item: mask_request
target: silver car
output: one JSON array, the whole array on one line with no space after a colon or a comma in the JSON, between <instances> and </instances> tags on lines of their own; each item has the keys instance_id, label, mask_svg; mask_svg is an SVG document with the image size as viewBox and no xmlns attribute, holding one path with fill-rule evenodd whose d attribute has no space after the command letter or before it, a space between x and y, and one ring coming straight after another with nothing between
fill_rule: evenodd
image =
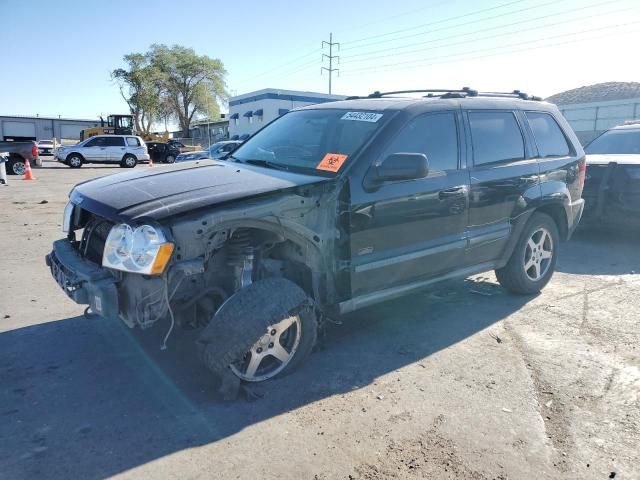
<instances>
[{"instance_id":1,"label":"silver car","mask_svg":"<svg viewBox=\"0 0 640 480\"><path fill-rule=\"evenodd\" d=\"M59 147L56 151L55 156L58 161L67 165L72 168L78 168L87 163L109 163L118 164L124 168L134 168L138 162L146 162L150 158L145 144L142 138L130 135L97 135L89 138L75 145Z\"/></svg>"}]
</instances>

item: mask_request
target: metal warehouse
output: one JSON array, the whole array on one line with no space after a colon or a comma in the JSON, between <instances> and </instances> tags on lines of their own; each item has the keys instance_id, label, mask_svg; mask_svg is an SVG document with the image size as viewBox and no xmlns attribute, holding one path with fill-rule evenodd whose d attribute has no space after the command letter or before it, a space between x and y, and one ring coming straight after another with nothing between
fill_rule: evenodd
<instances>
[{"instance_id":1,"label":"metal warehouse","mask_svg":"<svg viewBox=\"0 0 640 480\"><path fill-rule=\"evenodd\" d=\"M264 89L233 97L229 100L229 134L231 139L243 139L254 133L266 124L294 108L320 103L342 100L345 96L311 92L271 89Z\"/></svg>"},{"instance_id":2,"label":"metal warehouse","mask_svg":"<svg viewBox=\"0 0 640 480\"><path fill-rule=\"evenodd\" d=\"M63 140L79 140L80 133L83 129L100 125L100 120L75 119L56 117L4 116L0 116L0 138L4 141L52 140L54 138L59 142Z\"/></svg>"}]
</instances>

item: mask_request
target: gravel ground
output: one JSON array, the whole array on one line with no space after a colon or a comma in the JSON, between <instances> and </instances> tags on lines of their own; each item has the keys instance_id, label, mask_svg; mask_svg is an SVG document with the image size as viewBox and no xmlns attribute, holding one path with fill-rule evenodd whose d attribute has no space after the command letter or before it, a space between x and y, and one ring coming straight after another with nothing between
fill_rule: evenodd
<instances>
[{"instance_id":1,"label":"gravel ground","mask_svg":"<svg viewBox=\"0 0 640 480\"><path fill-rule=\"evenodd\" d=\"M345 479L427 478L517 479L521 478L640 479L640 369L638 323L640 314L640 255L637 237L581 232L563 248L555 277L539 297L510 296L498 286L492 273L442 285L423 293L357 313L330 327L318 350L296 374L259 386L264 398L255 402L224 403L215 393L216 383L195 358L192 332L174 333L165 352L159 349L167 324L140 333L117 323L82 317L83 308L68 300L51 278L43 261L52 241L61 237L61 215L70 187L81 180L120 171L93 165L75 171L46 160L31 183L9 176L10 187L0 187L0 245L0 478L214 478Z\"/></svg>"}]
</instances>

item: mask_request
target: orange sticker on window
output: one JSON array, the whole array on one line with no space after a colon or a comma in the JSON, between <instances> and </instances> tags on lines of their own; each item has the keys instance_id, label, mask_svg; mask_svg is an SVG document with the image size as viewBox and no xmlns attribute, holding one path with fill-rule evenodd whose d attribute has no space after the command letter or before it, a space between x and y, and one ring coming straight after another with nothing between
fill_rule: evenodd
<instances>
[{"instance_id":1,"label":"orange sticker on window","mask_svg":"<svg viewBox=\"0 0 640 480\"><path fill-rule=\"evenodd\" d=\"M331 153L327 153L322 160L316 167L316 169L321 170L333 172L337 172L341 167L345 161L348 157L348 155Z\"/></svg>"}]
</instances>

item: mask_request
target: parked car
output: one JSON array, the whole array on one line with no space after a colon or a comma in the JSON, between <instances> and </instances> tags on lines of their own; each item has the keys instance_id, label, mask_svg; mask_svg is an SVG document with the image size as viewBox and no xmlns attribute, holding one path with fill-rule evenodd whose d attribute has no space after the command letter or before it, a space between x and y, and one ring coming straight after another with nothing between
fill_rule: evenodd
<instances>
[{"instance_id":1,"label":"parked car","mask_svg":"<svg viewBox=\"0 0 640 480\"><path fill-rule=\"evenodd\" d=\"M207 159L209 158L209 152L202 150L200 151L180 153L176 158L176 162L183 162L196 160Z\"/></svg>"},{"instance_id":2,"label":"parked car","mask_svg":"<svg viewBox=\"0 0 640 480\"><path fill-rule=\"evenodd\" d=\"M160 142L146 142L147 149L150 157L154 162L159 162L166 163L170 164L175 162L177 157L180 153L179 148L173 144Z\"/></svg>"},{"instance_id":3,"label":"parked car","mask_svg":"<svg viewBox=\"0 0 640 480\"><path fill-rule=\"evenodd\" d=\"M602 134L585 147L587 155L587 170L584 194L586 204L585 211L585 226L610 227L640 229L640 123L615 127Z\"/></svg>"},{"instance_id":4,"label":"parked car","mask_svg":"<svg viewBox=\"0 0 640 480\"><path fill-rule=\"evenodd\" d=\"M24 175L26 168L26 161L29 160L31 166L40 166L41 164L37 145L35 141L19 142L10 141L8 142L0 142L0 152L7 152L9 155L9 159L5 166L8 174L15 175Z\"/></svg>"},{"instance_id":5,"label":"parked car","mask_svg":"<svg viewBox=\"0 0 640 480\"><path fill-rule=\"evenodd\" d=\"M146 328L163 318L184 328L201 328L197 349L202 360L233 393L241 381L260 382L294 370L311 351L321 321L423 289L437 282L493 269L503 287L517 294L536 294L552 278L561 242L570 238L581 217L584 203L581 196L585 172L584 150L557 107L522 93L486 94L464 89L448 91L423 91L431 97L413 98L381 93L293 109L259 131L236 150L226 162L181 164L160 176L148 173L104 177L79 184L72 191L64 215L65 238L55 242L47 260L53 276L67 295L96 314L135 327Z\"/></svg>"},{"instance_id":6,"label":"parked car","mask_svg":"<svg viewBox=\"0 0 640 480\"><path fill-rule=\"evenodd\" d=\"M169 139L167 143L173 146L173 147L177 147L181 153L188 152L194 152L203 150L201 145L186 145L183 143L173 139Z\"/></svg>"},{"instance_id":7,"label":"parked car","mask_svg":"<svg viewBox=\"0 0 640 480\"><path fill-rule=\"evenodd\" d=\"M78 144L56 148L55 157L58 161L67 165L72 168L80 168L83 164L92 163L108 163L117 164L124 168L133 168L141 161L148 161L150 157L144 142L141 137L128 135L96 135L88 138Z\"/></svg>"},{"instance_id":8,"label":"parked car","mask_svg":"<svg viewBox=\"0 0 640 480\"><path fill-rule=\"evenodd\" d=\"M242 141L232 141L221 141L214 144L208 149L208 157L214 159L220 159L225 157L235 150L238 146L242 144Z\"/></svg>"},{"instance_id":9,"label":"parked car","mask_svg":"<svg viewBox=\"0 0 640 480\"><path fill-rule=\"evenodd\" d=\"M50 140L41 140L37 142L38 151L40 155L52 155L54 152L54 146L52 141Z\"/></svg>"}]
</instances>

